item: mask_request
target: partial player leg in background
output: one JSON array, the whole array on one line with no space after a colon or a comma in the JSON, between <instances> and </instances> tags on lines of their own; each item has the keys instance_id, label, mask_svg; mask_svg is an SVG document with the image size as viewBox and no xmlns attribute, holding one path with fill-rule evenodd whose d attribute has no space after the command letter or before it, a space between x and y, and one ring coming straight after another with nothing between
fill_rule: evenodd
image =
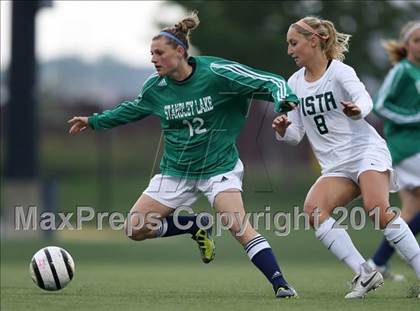
<instances>
[{"instance_id":1,"label":"partial player leg in background","mask_svg":"<svg viewBox=\"0 0 420 311\"><path fill-rule=\"evenodd\" d=\"M401 216L407 223L411 231L416 235L420 232L420 186L412 190L406 190L404 189L399 191L399 195L401 200ZM385 278L395 281L404 281L405 277L400 274L394 273L390 270L388 262L391 258L395 251L394 247L385 239L384 239L369 262L372 266L377 268L382 273Z\"/></svg>"}]
</instances>

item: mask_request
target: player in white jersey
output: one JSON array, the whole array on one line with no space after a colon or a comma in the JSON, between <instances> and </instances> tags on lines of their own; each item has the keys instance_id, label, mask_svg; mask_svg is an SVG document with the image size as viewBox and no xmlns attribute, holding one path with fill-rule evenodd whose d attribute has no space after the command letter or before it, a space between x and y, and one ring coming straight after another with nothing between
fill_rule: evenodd
<instances>
[{"instance_id":1,"label":"player in white jersey","mask_svg":"<svg viewBox=\"0 0 420 311\"><path fill-rule=\"evenodd\" d=\"M306 17L291 25L287 33L288 53L301 68L289 80L290 87L301 100L299 108L276 118L273 123L277 138L296 145L306 133L316 156L321 166L322 174L309 191L304 204L305 212L309 215L317 237L340 261L344 261L356 274L351 291L344 297L349 298L360 298L383 283L382 275L368 264L355 247L348 234L343 228L336 226L331 214L336 207L345 206L358 196L362 194L364 207L369 212L376 208L379 219L379 224L387 240L393 243L415 270L420 279L420 247L404 220L388 211L390 190L398 190L393 175L391 158L385 142L364 119L372 108L372 100L353 69L341 62L348 49L349 35L338 33L332 22L314 17Z\"/></svg>"}]
</instances>

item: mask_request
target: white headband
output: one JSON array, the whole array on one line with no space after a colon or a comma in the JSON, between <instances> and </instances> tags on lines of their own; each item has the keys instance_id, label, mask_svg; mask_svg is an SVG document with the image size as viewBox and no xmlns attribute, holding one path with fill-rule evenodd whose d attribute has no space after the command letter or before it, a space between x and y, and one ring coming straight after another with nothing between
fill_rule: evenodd
<instances>
[{"instance_id":1,"label":"white headband","mask_svg":"<svg viewBox=\"0 0 420 311\"><path fill-rule=\"evenodd\" d=\"M404 35L403 37L403 41L404 43L408 40L412 33L418 29L420 29L420 22L417 22L413 24L407 31Z\"/></svg>"}]
</instances>

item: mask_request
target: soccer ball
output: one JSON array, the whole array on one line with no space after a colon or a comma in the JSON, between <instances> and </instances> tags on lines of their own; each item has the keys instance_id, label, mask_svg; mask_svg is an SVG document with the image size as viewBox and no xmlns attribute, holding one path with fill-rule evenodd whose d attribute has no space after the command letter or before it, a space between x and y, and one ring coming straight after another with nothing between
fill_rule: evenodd
<instances>
[{"instance_id":1,"label":"soccer ball","mask_svg":"<svg viewBox=\"0 0 420 311\"><path fill-rule=\"evenodd\" d=\"M67 251L59 247L53 246L49 246L39 250L39 251L35 253L31 260L29 267L32 279L37 286L45 290L52 291L59 290L67 286L73 277L75 268L73 259Z\"/></svg>"}]
</instances>

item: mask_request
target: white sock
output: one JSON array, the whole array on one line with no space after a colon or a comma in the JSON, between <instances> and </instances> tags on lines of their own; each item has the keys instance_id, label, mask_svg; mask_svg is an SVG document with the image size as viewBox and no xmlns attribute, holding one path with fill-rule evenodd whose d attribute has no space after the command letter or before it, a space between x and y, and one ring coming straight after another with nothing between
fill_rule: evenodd
<instances>
[{"instance_id":1,"label":"white sock","mask_svg":"<svg viewBox=\"0 0 420 311\"><path fill-rule=\"evenodd\" d=\"M416 239L406 223L401 217L397 217L393 222L388 224L384 231L384 235L387 240L402 254L404 258L414 269L416 273L418 279L420 279L420 248L418 243Z\"/></svg>"},{"instance_id":2,"label":"white sock","mask_svg":"<svg viewBox=\"0 0 420 311\"><path fill-rule=\"evenodd\" d=\"M348 234L344 229L340 228L332 228L336 220L330 217L319 226L315 231L315 235L340 261L344 261L356 274L362 273L362 275L366 273L365 269L361 269L361 265L365 262L365 260L358 251L353 244Z\"/></svg>"}]
</instances>

